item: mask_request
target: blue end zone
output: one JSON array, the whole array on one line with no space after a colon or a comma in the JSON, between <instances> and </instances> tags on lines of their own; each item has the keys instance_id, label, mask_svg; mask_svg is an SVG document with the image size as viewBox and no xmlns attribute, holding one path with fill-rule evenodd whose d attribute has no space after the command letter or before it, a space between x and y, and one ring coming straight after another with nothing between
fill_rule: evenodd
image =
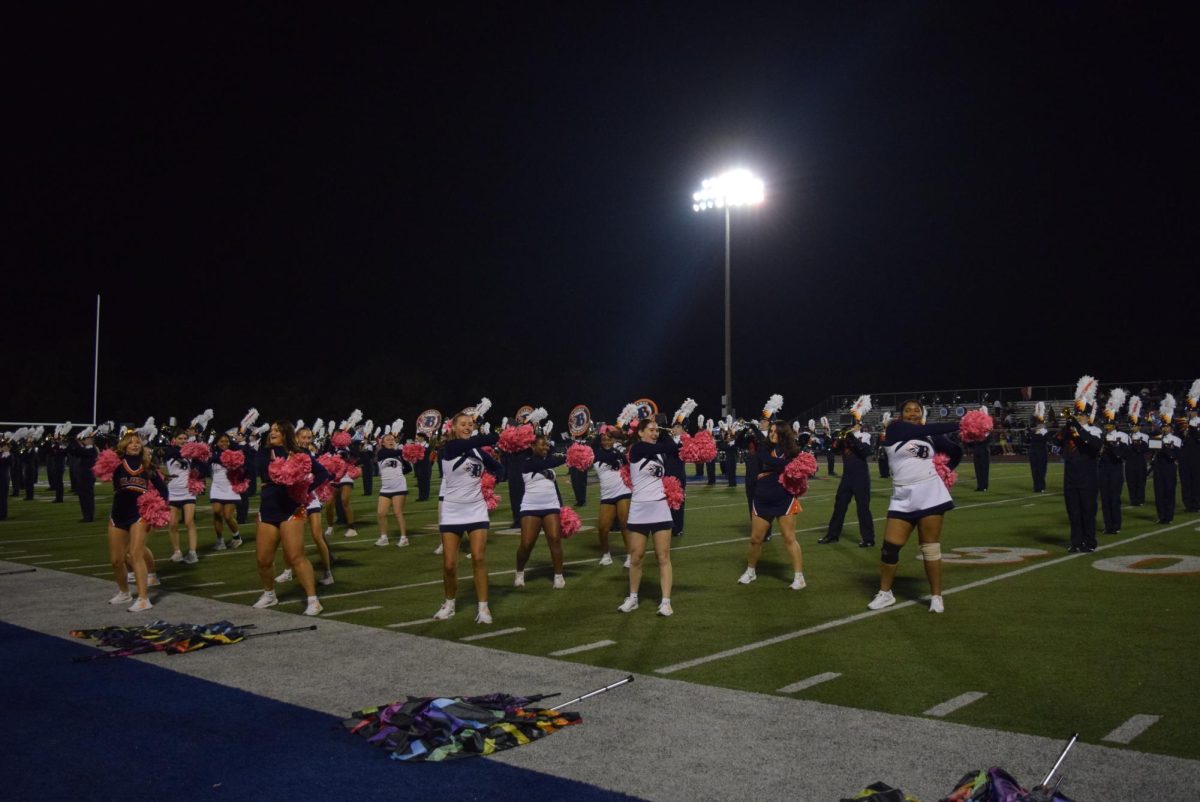
<instances>
[{"instance_id":1,"label":"blue end zone","mask_svg":"<svg viewBox=\"0 0 1200 802\"><path fill-rule=\"evenodd\" d=\"M77 799L264 800L405 798L409 799L506 800L559 797L592 802L633 799L577 782L510 767L481 757L442 764L403 764L345 731L334 717L127 659L72 664L73 656L95 653L85 642L73 643L0 622L0 766L3 798L13 800L69 798ZM524 748L554 749L554 736ZM162 661L187 660L188 656L158 656ZM253 648L250 643L223 648ZM363 705L382 701L364 698Z\"/></svg>"}]
</instances>

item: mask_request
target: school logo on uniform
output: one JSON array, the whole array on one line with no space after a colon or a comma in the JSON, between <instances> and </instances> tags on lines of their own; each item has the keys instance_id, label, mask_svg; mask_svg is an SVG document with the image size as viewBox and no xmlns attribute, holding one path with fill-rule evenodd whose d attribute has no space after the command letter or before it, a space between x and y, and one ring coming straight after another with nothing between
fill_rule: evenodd
<instances>
[{"instance_id":1,"label":"school logo on uniform","mask_svg":"<svg viewBox=\"0 0 1200 802\"><path fill-rule=\"evenodd\" d=\"M534 410L533 406L528 404L519 407L514 416L515 420L521 424L525 424L529 416Z\"/></svg>"},{"instance_id":2,"label":"school logo on uniform","mask_svg":"<svg viewBox=\"0 0 1200 802\"><path fill-rule=\"evenodd\" d=\"M568 429L570 434L574 437L580 437L588 431L592 421L589 407L581 404L574 407L570 412L568 418Z\"/></svg>"},{"instance_id":3,"label":"school logo on uniform","mask_svg":"<svg viewBox=\"0 0 1200 802\"><path fill-rule=\"evenodd\" d=\"M433 436L437 431L441 423L442 415L438 409L428 409L419 414L416 424L416 431L427 436Z\"/></svg>"},{"instance_id":4,"label":"school logo on uniform","mask_svg":"<svg viewBox=\"0 0 1200 802\"><path fill-rule=\"evenodd\" d=\"M931 447L927 444L913 441L906 444L906 450L918 459L929 459L931 452Z\"/></svg>"}]
</instances>

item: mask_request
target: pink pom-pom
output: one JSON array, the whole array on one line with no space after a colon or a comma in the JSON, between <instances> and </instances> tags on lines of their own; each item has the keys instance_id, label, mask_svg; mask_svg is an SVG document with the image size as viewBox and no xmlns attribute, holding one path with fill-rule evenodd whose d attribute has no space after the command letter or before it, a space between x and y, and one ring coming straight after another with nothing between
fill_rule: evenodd
<instances>
[{"instance_id":1,"label":"pink pom-pom","mask_svg":"<svg viewBox=\"0 0 1200 802\"><path fill-rule=\"evenodd\" d=\"M317 460L326 470L330 475L334 482L340 481L345 474L348 468L346 461L336 454L327 453L321 455Z\"/></svg>"},{"instance_id":2,"label":"pink pom-pom","mask_svg":"<svg viewBox=\"0 0 1200 802\"><path fill-rule=\"evenodd\" d=\"M187 484L187 490L190 495L195 496L199 496L205 492L205 483L203 479L195 470L191 470L188 475Z\"/></svg>"},{"instance_id":3,"label":"pink pom-pom","mask_svg":"<svg viewBox=\"0 0 1200 802\"><path fill-rule=\"evenodd\" d=\"M532 425L525 424L515 427L506 428L500 433L498 447L502 450L509 453L519 453L529 448L535 440L535 433Z\"/></svg>"},{"instance_id":4,"label":"pink pom-pom","mask_svg":"<svg viewBox=\"0 0 1200 802\"><path fill-rule=\"evenodd\" d=\"M139 498L137 504L140 517L151 527L158 528L168 526L171 518L170 506L156 490L150 489L143 493Z\"/></svg>"},{"instance_id":5,"label":"pink pom-pom","mask_svg":"<svg viewBox=\"0 0 1200 802\"><path fill-rule=\"evenodd\" d=\"M707 463L715 459L717 455L717 448L712 434L705 429L693 436L684 433L681 437L681 445L679 453L680 459L686 463Z\"/></svg>"},{"instance_id":6,"label":"pink pom-pom","mask_svg":"<svg viewBox=\"0 0 1200 802\"><path fill-rule=\"evenodd\" d=\"M316 498L322 505L326 504L333 498L334 492L331 482L327 481L320 485L313 491Z\"/></svg>"},{"instance_id":7,"label":"pink pom-pom","mask_svg":"<svg viewBox=\"0 0 1200 802\"><path fill-rule=\"evenodd\" d=\"M993 429L993 421L990 415L982 410L973 410L965 414L960 421L960 438L965 443L983 442Z\"/></svg>"},{"instance_id":8,"label":"pink pom-pom","mask_svg":"<svg viewBox=\"0 0 1200 802\"><path fill-rule=\"evenodd\" d=\"M93 466L92 471L96 478L102 481L110 481L121 460L113 449L106 449L100 452L96 461Z\"/></svg>"},{"instance_id":9,"label":"pink pom-pom","mask_svg":"<svg viewBox=\"0 0 1200 802\"><path fill-rule=\"evenodd\" d=\"M353 480L356 480L362 476L362 468L356 465L352 465L347 468L346 475Z\"/></svg>"},{"instance_id":10,"label":"pink pom-pom","mask_svg":"<svg viewBox=\"0 0 1200 802\"><path fill-rule=\"evenodd\" d=\"M619 470L619 474L623 482L628 488L632 489L632 482L631 478L630 467L628 463L624 463Z\"/></svg>"},{"instance_id":11,"label":"pink pom-pom","mask_svg":"<svg viewBox=\"0 0 1200 802\"><path fill-rule=\"evenodd\" d=\"M181 448L181 456L186 459L203 462L209 461L211 457L211 450L207 444L193 441L184 444Z\"/></svg>"},{"instance_id":12,"label":"pink pom-pom","mask_svg":"<svg viewBox=\"0 0 1200 802\"><path fill-rule=\"evenodd\" d=\"M404 445L401 450L402 458L411 464L414 464L423 460L426 452L426 448L423 444L414 442Z\"/></svg>"},{"instance_id":13,"label":"pink pom-pom","mask_svg":"<svg viewBox=\"0 0 1200 802\"><path fill-rule=\"evenodd\" d=\"M242 451L230 450L222 451L220 458L221 465L228 471L232 471L242 469L245 463L245 456Z\"/></svg>"},{"instance_id":14,"label":"pink pom-pom","mask_svg":"<svg viewBox=\"0 0 1200 802\"><path fill-rule=\"evenodd\" d=\"M495 458L495 450L490 446L485 446L480 450L484 453L493 458Z\"/></svg>"},{"instance_id":15,"label":"pink pom-pom","mask_svg":"<svg viewBox=\"0 0 1200 802\"><path fill-rule=\"evenodd\" d=\"M481 491L488 511L492 511L496 509L502 501L502 497L495 492L496 478L492 473L484 472L481 478Z\"/></svg>"},{"instance_id":16,"label":"pink pom-pom","mask_svg":"<svg viewBox=\"0 0 1200 802\"><path fill-rule=\"evenodd\" d=\"M308 499L308 487L312 480L311 458L307 454L299 453L292 453L286 459L281 457L272 459L268 466L268 477L276 484L286 486L290 497L299 504L306 504Z\"/></svg>"},{"instance_id":17,"label":"pink pom-pom","mask_svg":"<svg viewBox=\"0 0 1200 802\"><path fill-rule=\"evenodd\" d=\"M936 471L948 490L954 486L958 478L957 472L949 468L950 457L944 453L936 453L933 459L934 467Z\"/></svg>"},{"instance_id":18,"label":"pink pom-pom","mask_svg":"<svg viewBox=\"0 0 1200 802\"><path fill-rule=\"evenodd\" d=\"M678 479L672 476L667 476L662 480L668 506L673 510L677 510L681 508L684 502L686 495L682 486Z\"/></svg>"},{"instance_id":19,"label":"pink pom-pom","mask_svg":"<svg viewBox=\"0 0 1200 802\"><path fill-rule=\"evenodd\" d=\"M582 527L582 523L579 515L570 506L564 506L560 508L561 530L561 534L563 538L569 538L579 531Z\"/></svg>"},{"instance_id":20,"label":"pink pom-pom","mask_svg":"<svg viewBox=\"0 0 1200 802\"><path fill-rule=\"evenodd\" d=\"M807 491L809 479L817 473L818 466L814 456L808 452L802 452L791 460L780 475L779 480L780 485L791 495L798 497L805 495Z\"/></svg>"},{"instance_id":21,"label":"pink pom-pom","mask_svg":"<svg viewBox=\"0 0 1200 802\"><path fill-rule=\"evenodd\" d=\"M230 485L233 492L239 495L246 493L249 487L249 479L240 472L230 472L229 477Z\"/></svg>"},{"instance_id":22,"label":"pink pom-pom","mask_svg":"<svg viewBox=\"0 0 1200 802\"><path fill-rule=\"evenodd\" d=\"M335 448L342 449L349 447L351 443L351 436L348 432L340 431L332 435L331 442Z\"/></svg>"},{"instance_id":23,"label":"pink pom-pom","mask_svg":"<svg viewBox=\"0 0 1200 802\"><path fill-rule=\"evenodd\" d=\"M584 444L577 444L570 445L566 452L566 464L570 467L582 471L587 471L591 467L595 460L595 455L592 448Z\"/></svg>"}]
</instances>

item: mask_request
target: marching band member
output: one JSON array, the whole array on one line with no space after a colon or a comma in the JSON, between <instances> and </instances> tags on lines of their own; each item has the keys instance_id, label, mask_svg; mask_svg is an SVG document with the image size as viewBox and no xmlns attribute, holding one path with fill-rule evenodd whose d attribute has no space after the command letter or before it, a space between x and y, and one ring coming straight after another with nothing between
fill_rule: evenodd
<instances>
[{"instance_id":1,"label":"marching band member","mask_svg":"<svg viewBox=\"0 0 1200 802\"><path fill-rule=\"evenodd\" d=\"M1182 500L1185 511L1191 513L1200 512L1200 408L1200 379L1196 379L1192 384L1186 397L1186 413L1178 419L1179 427L1178 435L1182 442L1179 455L1179 476Z\"/></svg>"},{"instance_id":2,"label":"marching band member","mask_svg":"<svg viewBox=\"0 0 1200 802\"><path fill-rule=\"evenodd\" d=\"M686 466L678 455L678 448L673 451L668 450L661 456L668 475L678 479L681 487L687 488ZM684 527L686 500L676 509L671 509L672 527L672 537L682 537L684 533ZM671 439L678 447L684 430L683 423L677 421L671 428Z\"/></svg>"},{"instance_id":3,"label":"marching band member","mask_svg":"<svg viewBox=\"0 0 1200 802\"><path fill-rule=\"evenodd\" d=\"M1122 488L1124 484L1124 462L1131 454L1131 437L1116 428L1116 415L1125 402L1126 391L1120 388L1113 388L1104 409L1104 431L1102 448L1098 463L1098 475L1100 488L1101 508L1105 534L1118 534L1122 524L1121 502Z\"/></svg>"},{"instance_id":4,"label":"marching band member","mask_svg":"<svg viewBox=\"0 0 1200 802\"><path fill-rule=\"evenodd\" d=\"M120 460L112 476L113 490L113 504L108 529L108 539L111 565L119 593L110 600L110 604L120 604L131 601L125 560L131 562L138 597L128 609L132 613L151 609L152 605L148 598L148 587L159 585L152 551L145 545L150 526L141 517L137 502L143 493L154 487L164 499L169 496L167 487L153 462L150 450L144 447L140 435L131 429L122 436L115 449Z\"/></svg>"},{"instance_id":5,"label":"marching band member","mask_svg":"<svg viewBox=\"0 0 1200 802\"><path fill-rule=\"evenodd\" d=\"M1089 423L1095 392L1095 380L1088 375L1079 380L1073 413L1069 410L1064 411L1064 425L1055 437L1064 463L1063 493L1071 530L1071 543L1068 552L1094 552L1096 547L1095 522L1099 480L1097 462L1102 446L1101 431Z\"/></svg>"},{"instance_id":6,"label":"marching band member","mask_svg":"<svg viewBox=\"0 0 1200 802\"><path fill-rule=\"evenodd\" d=\"M10 487L12 465L14 461L9 438L4 434L0 434L0 521L7 520L8 506L8 495Z\"/></svg>"},{"instance_id":7,"label":"marching band member","mask_svg":"<svg viewBox=\"0 0 1200 802\"><path fill-rule=\"evenodd\" d=\"M1159 437L1154 439L1161 444L1155 451L1151 469L1153 474L1156 508L1159 524L1169 524L1173 522L1176 504L1177 464L1183 440L1172 431L1172 427L1176 403L1173 395L1168 393L1160 404L1159 413L1162 423Z\"/></svg>"},{"instance_id":8,"label":"marching band member","mask_svg":"<svg viewBox=\"0 0 1200 802\"><path fill-rule=\"evenodd\" d=\"M382 437L381 446L376 455L381 483L377 508L377 519L380 533L376 546L389 546L389 537L387 531L387 516L390 509L396 519L400 534L396 546L403 547L409 545L404 509L408 490L405 474L412 470L397 447L396 436L389 432Z\"/></svg>"},{"instance_id":9,"label":"marching band member","mask_svg":"<svg viewBox=\"0 0 1200 802\"><path fill-rule=\"evenodd\" d=\"M662 596L657 613L662 616L672 616L671 592L673 581L670 547L673 524L663 482L667 472L663 457L667 454L677 454L680 447L669 438L660 441L659 424L651 417L639 422L636 441L629 450L630 473L633 485L628 523L630 552L629 595L617 609L628 614L639 607L638 593L640 588L643 560L648 541L652 541L659 567Z\"/></svg>"},{"instance_id":10,"label":"marching band member","mask_svg":"<svg viewBox=\"0 0 1200 802\"><path fill-rule=\"evenodd\" d=\"M95 477L92 470L99 453L95 445L94 432L89 425L69 447L74 457L74 468L76 475L76 493L80 505L81 515L80 523L90 523L94 521L95 507L94 491Z\"/></svg>"},{"instance_id":11,"label":"marching band member","mask_svg":"<svg viewBox=\"0 0 1200 802\"><path fill-rule=\"evenodd\" d=\"M778 519L783 541L791 560L794 575L789 589L800 590L807 586L804 576L801 549L795 537L795 516L801 509L798 497L791 494L780 483L779 478L790 462L801 450L796 441L792 427L782 420L771 423L768 436L760 438L756 451L759 467L752 506L752 520L746 570L737 581L741 584L749 584L757 579L756 569L762 550L762 545L774 519Z\"/></svg>"},{"instance_id":12,"label":"marching band member","mask_svg":"<svg viewBox=\"0 0 1200 802\"><path fill-rule=\"evenodd\" d=\"M556 481L555 469L565 463L565 456L550 454L550 441L544 434L538 434L528 453L519 463L525 490L521 503L521 535L516 557L515 587L523 587L525 583L525 567L540 532L544 530L554 570L553 589L564 589L563 559L560 511L563 505Z\"/></svg>"},{"instance_id":13,"label":"marching band member","mask_svg":"<svg viewBox=\"0 0 1200 802\"><path fill-rule=\"evenodd\" d=\"M223 525L228 526L231 536L229 548L239 548L242 544L237 517L237 507L241 501L241 496L233 489L229 472L219 458L223 452L240 450L233 446L229 433L221 433L216 439L210 460L211 478L209 496L213 518L213 525L216 536L215 551L222 551L227 548L223 533ZM252 465L244 465L243 471L252 471Z\"/></svg>"},{"instance_id":14,"label":"marching band member","mask_svg":"<svg viewBox=\"0 0 1200 802\"><path fill-rule=\"evenodd\" d=\"M171 508L171 520L169 526L169 536L173 551L171 561L192 564L198 562L197 550L198 542L198 534L195 519L196 497L189 488L189 478L192 467L192 462L182 456L181 449L187 443L188 437L186 431L179 431L172 440L172 445L166 450L164 463L168 474L168 503ZM187 531L189 549L186 556L181 551L179 524L181 514Z\"/></svg>"},{"instance_id":15,"label":"marching band member","mask_svg":"<svg viewBox=\"0 0 1200 802\"><path fill-rule=\"evenodd\" d=\"M611 427L604 425L592 446L595 456L594 466L600 482L600 507L597 527L599 543L602 553L599 564L605 566L612 564L609 535L614 522L619 526L628 556L629 549L627 525L632 491L625 484L620 473L624 460L623 454L617 451L618 442L613 436Z\"/></svg>"},{"instance_id":16,"label":"marching band member","mask_svg":"<svg viewBox=\"0 0 1200 802\"><path fill-rule=\"evenodd\" d=\"M1048 447L1049 433L1045 423L1045 401L1037 401L1028 434L1028 453L1034 493L1044 493L1046 486L1046 478L1048 466Z\"/></svg>"},{"instance_id":17,"label":"marching band member","mask_svg":"<svg viewBox=\"0 0 1200 802\"><path fill-rule=\"evenodd\" d=\"M826 535L817 541L821 544L837 542L840 538L845 518L851 499L855 500L860 534L859 546L863 548L873 547L875 542L874 524L870 508L870 474L867 460L870 454L869 435L862 431L861 420L871 408L870 397L865 395L858 398L851 410L855 423L833 440L833 450L841 453L843 458L843 473L836 492L834 509L829 522ZM831 471L830 476L837 475Z\"/></svg>"},{"instance_id":18,"label":"marching band member","mask_svg":"<svg viewBox=\"0 0 1200 802\"><path fill-rule=\"evenodd\" d=\"M872 610L882 609L896 603L892 589L897 571L900 551L916 528L931 594L930 612L944 613L941 580L941 561L940 538L945 513L954 507L950 494L935 467L934 453L947 453L952 469L961 458L962 450L943 436L959 429L960 423L923 424L924 412L922 404L915 399L903 403L900 419L891 421L887 433L888 449L893 488L886 521L880 568L880 589L868 606Z\"/></svg>"},{"instance_id":19,"label":"marching band member","mask_svg":"<svg viewBox=\"0 0 1200 802\"><path fill-rule=\"evenodd\" d=\"M298 444L292 422L278 419L270 425L265 447L258 451L254 469L261 482L259 519L255 539L257 567L264 591L253 607L261 609L278 604L273 574L275 553L282 542L285 559L306 595L305 615L317 616L323 609L317 597L312 564L304 554L304 531L308 501L313 490L328 479L328 474L323 466ZM275 460L288 460L295 455L303 455L308 461L308 481L297 496L293 487L277 483L271 476L270 467Z\"/></svg>"},{"instance_id":20,"label":"marching band member","mask_svg":"<svg viewBox=\"0 0 1200 802\"><path fill-rule=\"evenodd\" d=\"M465 536L469 542L478 607L476 623L489 624L493 622L488 603L488 581L485 558L487 539L490 526L487 507L482 494L481 480L485 467L485 459L480 449L498 442L499 434L473 435L475 424L471 416L459 412L452 420L441 453L443 483L439 513L439 527L442 542L444 602L432 618L436 620L445 620L455 615L458 583L457 568L461 540Z\"/></svg>"},{"instance_id":21,"label":"marching band member","mask_svg":"<svg viewBox=\"0 0 1200 802\"><path fill-rule=\"evenodd\" d=\"M1146 456L1149 451L1149 435L1142 431L1141 422L1142 401L1137 395L1129 399L1128 416L1130 423L1130 444L1129 453L1124 463L1126 483L1131 506L1143 506L1145 498L1145 491L1148 475Z\"/></svg>"}]
</instances>

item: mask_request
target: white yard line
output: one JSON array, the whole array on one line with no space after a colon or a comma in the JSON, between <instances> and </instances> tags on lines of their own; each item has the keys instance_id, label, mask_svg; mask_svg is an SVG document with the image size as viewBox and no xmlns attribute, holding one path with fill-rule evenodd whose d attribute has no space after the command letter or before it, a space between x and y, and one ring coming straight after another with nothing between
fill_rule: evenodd
<instances>
[{"instance_id":1,"label":"white yard line","mask_svg":"<svg viewBox=\"0 0 1200 802\"><path fill-rule=\"evenodd\" d=\"M668 674L788 641L913 606L918 602L909 600L880 610L871 610L842 618L829 621L807 628L709 655L655 669L655 673ZM943 596L972 589L1085 556L1081 552L1038 563L943 591ZM1134 542L1152 536L1190 525L1192 521L1158 529L1098 547L1097 552Z\"/></svg>"},{"instance_id":2,"label":"white yard line","mask_svg":"<svg viewBox=\"0 0 1200 802\"><path fill-rule=\"evenodd\" d=\"M173 588L177 592L181 592L188 591L200 588L224 585L225 581L215 581L177 588Z\"/></svg>"},{"instance_id":3,"label":"white yard line","mask_svg":"<svg viewBox=\"0 0 1200 802\"><path fill-rule=\"evenodd\" d=\"M1156 715L1139 714L1134 716L1102 738L1105 741L1123 744L1128 744L1134 739L1162 718Z\"/></svg>"},{"instance_id":4,"label":"white yard line","mask_svg":"<svg viewBox=\"0 0 1200 802\"><path fill-rule=\"evenodd\" d=\"M436 620L432 618L427 618L387 625L388 628L401 628L420 625L432 622Z\"/></svg>"},{"instance_id":5,"label":"white yard line","mask_svg":"<svg viewBox=\"0 0 1200 802\"><path fill-rule=\"evenodd\" d=\"M60 564L68 562L78 562L80 558L72 558L68 559L63 559L48 561L34 563L34 565L53 565Z\"/></svg>"},{"instance_id":6,"label":"white yard line","mask_svg":"<svg viewBox=\"0 0 1200 802\"><path fill-rule=\"evenodd\" d=\"M82 570L103 567L109 567L111 563L102 563L98 564L94 564L77 566L71 566L66 569L68 570Z\"/></svg>"},{"instance_id":7,"label":"white yard line","mask_svg":"<svg viewBox=\"0 0 1200 802\"><path fill-rule=\"evenodd\" d=\"M943 717L961 708L971 704L987 696L987 693L983 692L972 691L960 695L933 707L925 711L923 715L934 717Z\"/></svg>"},{"instance_id":8,"label":"white yard line","mask_svg":"<svg viewBox=\"0 0 1200 802\"><path fill-rule=\"evenodd\" d=\"M614 645L617 642L610 640L602 640L596 642L560 650L549 653L549 656L554 657L564 656Z\"/></svg>"},{"instance_id":9,"label":"white yard line","mask_svg":"<svg viewBox=\"0 0 1200 802\"><path fill-rule=\"evenodd\" d=\"M825 682L840 677L841 673L829 672L825 672L777 689L776 693L783 693L787 694L794 693Z\"/></svg>"},{"instance_id":10,"label":"white yard line","mask_svg":"<svg viewBox=\"0 0 1200 802\"><path fill-rule=\"evenodd\" d=\"M460 638L459 640L465 642L470 642L494 637L517 633L525 631L525 627L515 627L481 633Z\"/></svg>"},{"instance_id":11,"label":"white yard line","mask_svg":"<svg viewBox=\"0 0 1200 802\"><path fill-rule=\"evenodd\" d=\"M327 618L374 610L381 609L381 605L376 605L374 606L370 606L332 612L323 613L322 617Z\"/></svg>"}]
</instances>

